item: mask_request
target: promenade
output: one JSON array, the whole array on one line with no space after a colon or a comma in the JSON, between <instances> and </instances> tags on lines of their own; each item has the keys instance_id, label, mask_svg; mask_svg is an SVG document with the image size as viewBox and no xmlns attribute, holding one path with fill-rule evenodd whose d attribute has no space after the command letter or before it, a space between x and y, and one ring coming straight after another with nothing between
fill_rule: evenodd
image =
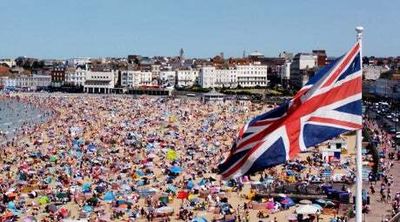
<instances>
[{"instance_id":1,"label":"promenade","mask_svg":"<svg viewBox=\"0 0 400 222\"><path fill-rule=\"evenodd\" d=\"M393 214L393 200L396 194L396 193L400 192L400 187L397 185L400 184L400 162L396 159L392 159L388 157L390 152L394 153L392 146L393 141L392 136L382 129L381 123L375 120L375 115L372 114L370 119L366 119L364 122L366 125L374 134L373 136L379 140L378 147L378 152L383 152L386 158L381 158L380 162L384 176L387 176L388 180L388 183L385 182L385 179L381 178L381 180L376 182L372 182L364 181L363 188L367 190L370 196L370 203L371 211L367 214L364 215L364 220L370 222L385 221L391 218ZM383 192L386 197L383 201L382 194ZM375 189L375 193L373 193L371 188ZM388 190L391 197L388 198Z\"/></svg>"}]
</instances>

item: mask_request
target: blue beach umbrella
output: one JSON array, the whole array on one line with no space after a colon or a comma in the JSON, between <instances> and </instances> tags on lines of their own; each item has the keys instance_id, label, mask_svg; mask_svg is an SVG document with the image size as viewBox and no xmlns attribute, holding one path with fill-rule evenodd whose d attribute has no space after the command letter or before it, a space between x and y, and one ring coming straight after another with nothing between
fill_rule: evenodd
<instances>
[{"instance_id":1,"label":"blue beach umbrella","mask_svg":"<svg viewBox=\"0 0 400 222\"><path fill-rule=\"evenodd\" d=\"M113 192L109 191L105 193L104 197L104 201L111 202L115 200L115 196Z\"/></svg>"},{"instance_id":2,"label":"blue beach umbrella","mask_svg":"<svg viewBox=\"0 0 400 222\"><path fill-rule=\"evenodd\" d=\"M204 217L196 217L191 221L194 222L207 222L206 218Z\"/></svg>"},{"instance_id":3,"label":"blue beach umbrella","mask_svg":"<svg viewBox=\"0 0 400 222\"><path fill-rule=\"evenodd\" d=\"M174 166L170 168L170 172L177 174L181 173L182 172L182 168L178 166Z\"/></svg>"},{"instance_id":4,"label":"blue beach umbrella","mask_svg":"<svg viewBox=\"0 0 400 222\"><path fill-rule=\"evenodd\" d=\"M82 192L90 192L91 186L91 184L89 183L84 183L82 186Z\"/></svg>"},{"instance_id":5,"label":"blue beach umbrella","mask_svg":"<svg viewBox=\"0 0 400 222\"><path fill-rule=\"evenodd\" d=\"M88 205L83 206L83 210L82 208L83 212L89 213L93 211L93 207Z\"/></svg>"},{"instance_id":6,"label":"blue beach umbrella","mask_svg":"<svg viewBox=\"0 0 400 222\"><path fill-rule=\"evenodd\" d=\"M96 145L95 145L92 143L88 145L88 151L91 152L96 152L97 149Z\"/></svg>"},{"instance_id":7,"label":"blue beach umbrella","mask_svg":"<svg viewBox=\"0 0 400 222\"><path fill-rule=\"evenodd\" d=\"M194 186L194 184L192 180L189 180L187 183L187 189L192 189Z\"/></svg>"}]
</instances>

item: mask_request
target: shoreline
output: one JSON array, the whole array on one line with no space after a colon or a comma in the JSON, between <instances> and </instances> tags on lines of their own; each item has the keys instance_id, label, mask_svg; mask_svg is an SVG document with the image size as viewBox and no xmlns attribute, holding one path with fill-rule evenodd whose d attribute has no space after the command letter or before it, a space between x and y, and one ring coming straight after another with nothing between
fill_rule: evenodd
<instances>
[{"instance_id":1,"label":"shoreline","mask_svg":"<svg viewBox=\"0 0 400 222\"><path fill-rule=\"evenodd\" d=\"M55 114L55 109L48 107L41 107L37 104L32 103L24 98L25 95L17 94L18 95L0 94L0 100L7 102L18 103L26 108L26 106L30 106L32 110L39 113L38 115L34 115L29 117L22 120L14 119L14 121L9 122L9 125L18 125L10 131L5 131L9 133L0 134L0 138L5 141L0 141L0 148L7 145L7 144L12 143L16 140L20 139L30 131L35 128L40 127L40 125L45 123L49 121ZM16 110L10 110L12 112ZM17 111L22 111L21 109Z\"/></svg>"}]
</instances>

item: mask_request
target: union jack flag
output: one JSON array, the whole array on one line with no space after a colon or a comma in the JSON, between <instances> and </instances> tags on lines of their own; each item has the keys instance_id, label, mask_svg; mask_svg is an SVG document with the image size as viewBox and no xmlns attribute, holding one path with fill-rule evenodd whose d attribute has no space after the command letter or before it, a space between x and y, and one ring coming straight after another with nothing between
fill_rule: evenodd
<instances>
[{"instance_id":1,"label":"union jack flag","mask_svg":"<svg viewBox=\"0 0 400 222\"><path fill-rule=\"evenodd\" d=\"M272 110L257 116L245 124L239 132L228 157L218 166L220 173L224 179L235 178L281 164L294 157L300 152L305 151L309 148L335 137L345 132L360 129L362 125L362 61L359 41L347 53L319 70L297 93L290 101L285 102L278 107Z\"/></svg>"}]
</instances>

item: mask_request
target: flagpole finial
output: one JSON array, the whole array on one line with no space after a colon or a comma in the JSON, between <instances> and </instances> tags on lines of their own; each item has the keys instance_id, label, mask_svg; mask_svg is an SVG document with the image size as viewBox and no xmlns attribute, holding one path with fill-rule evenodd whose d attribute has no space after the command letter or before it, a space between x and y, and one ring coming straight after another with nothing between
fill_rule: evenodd
<instances>
[{"instance_id":1,"label":"flagpole finial","mask_svg":"<svg viewBox=\"0 0 400 222\"><path fill-rule=\"evenodd\" d=\"M362 36L364 29L362 26L357 26L355 29L357 33L357 38L359 41L362 37Z\"/></svg>"}]
</instances>

